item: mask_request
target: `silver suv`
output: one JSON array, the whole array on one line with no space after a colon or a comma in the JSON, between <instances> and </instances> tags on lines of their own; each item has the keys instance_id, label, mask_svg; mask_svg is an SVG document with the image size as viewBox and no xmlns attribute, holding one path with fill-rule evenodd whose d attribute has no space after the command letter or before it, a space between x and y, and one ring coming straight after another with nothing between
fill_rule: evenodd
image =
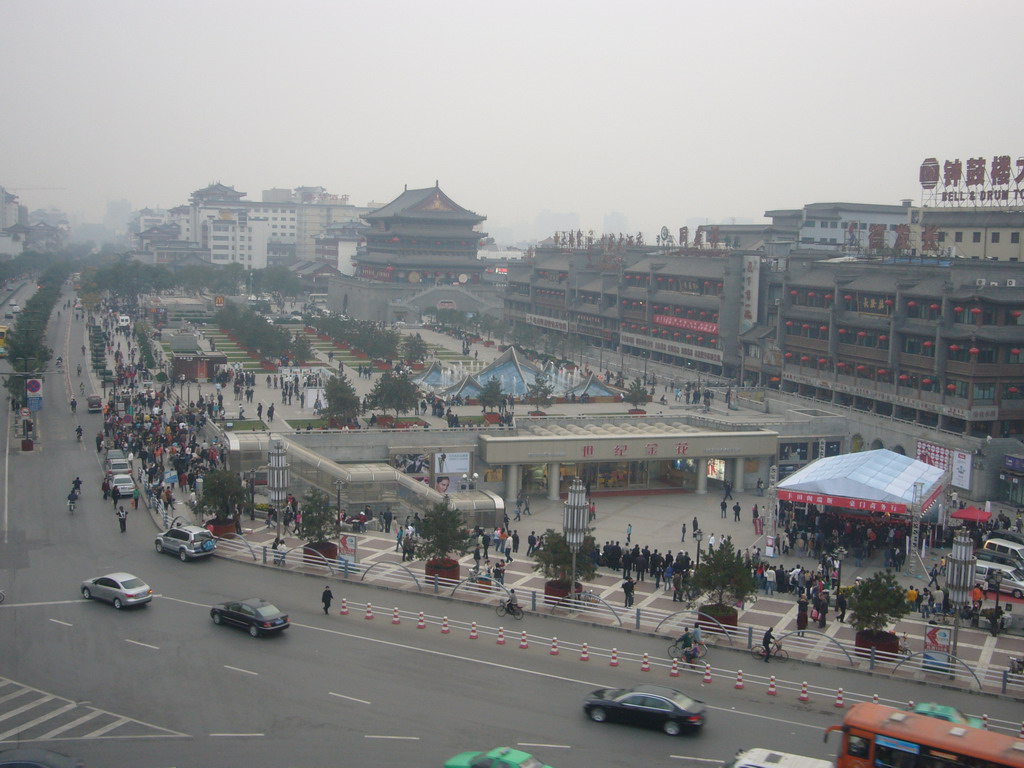
<instances>
[{"instance_id":1,"label":"silver suv","mask_svg":"<svg viewBox=\"0 0 1024 768\"><path fill-rule=\"evenodd\" d=\"M166 552L177 555L183 562L189 560L213 555L216 546L216 541L211 532L205 528L192 525L185 525L172 528L156 536L155 547L158 553Z\"/></svg>"}]
</instances>

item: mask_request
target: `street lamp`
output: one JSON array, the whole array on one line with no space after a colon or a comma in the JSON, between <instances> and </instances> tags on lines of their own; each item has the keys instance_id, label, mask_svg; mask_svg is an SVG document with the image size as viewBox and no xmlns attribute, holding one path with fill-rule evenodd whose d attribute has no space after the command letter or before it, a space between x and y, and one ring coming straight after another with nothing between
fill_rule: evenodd
<instances>
[{"instance_id":1,"label":"street lamp","mask_svg":"<svg viewBox=\"0 0 1024 768\"><path fill-rule=\"evenodd\" d=\"M990 573L991 581L995 588L996 594L996 607L995 605L996 613L998 614L1000 603L1000 589L1004 574L1002 571L993 569Z\"/></svg>"},{"instance_id":2,"label":"street lamp","mask_svg":"<svg viewBox=\"0 0 1024 768\"><path fill-rule=\"evenodd\" d=\"M341 493L345 481L341 479L334 480L334 485L336 489L336 495L337 513L339 521L340 521L342 511L341 506Z\"/></svg>"},{"instance_id":3,"label":"street lamp","mask_svg":"<svg viewBox=\"0 0 1024 768\"><path fill-rule=\"evenodd\" d=\"M577 556L582 546L587 529L588 513L588 507L585 486L578 475L573 478L568 491L568 499L564 504L563 527L563 534L572 555L570 581L570 594L575 595L576 591Z\"/></svg>"},{"instance_id":4,"label":"street lamp","mask_svg":"<svg viewBox=\"0 0 1024 768\"><path fill-rule=\"evenodd\" d=\"M701 543L703 538L703 531L698 528L693 532L693 536L697 544L697 554L696 561L695 570L699 568L700 562L701 547Z\"/></svg>"},{"instance_id":5,"label":"street lamp","mask_svg":"<svg viewBox=\"0 0 1024 768\"><path fill-rule=\"evenodd\" d=\"M974 582L976 561L973 555L973 543L966 533L959 532L954 539L951 555L948 560L946 582L947 595L954 610L954 616L952 646L952 655L957 656L957 650L960 619L963 608L970 602L970 590Z\"/></svg>"},{"instance_id":6,"label":"street lamp","mask_svg":"<svg viewBox=\"0 0 1024 768\"><path fill-rule=\"evenodd\" d=\"M276 441L268 453L268 489L270 502L277 515L277 538L282 538L283 528L283 509L286 503L289 478L286 449L282 441Z\"/></svg>"}]
</instances>

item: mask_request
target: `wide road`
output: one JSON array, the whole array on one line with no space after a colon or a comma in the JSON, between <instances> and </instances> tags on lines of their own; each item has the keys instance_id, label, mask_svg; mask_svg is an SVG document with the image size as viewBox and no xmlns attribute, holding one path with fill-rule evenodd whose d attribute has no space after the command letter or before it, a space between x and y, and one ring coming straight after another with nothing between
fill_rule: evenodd
<instances>
[{"instance_id":1,"label":"wide road","mask_svg":"<svg viewBox=\"0 0 1024 768\"><path fill-rule=\"evenodd\" d=\"M319 604L322 580L215 559L188 564L153 551L154 526L146 513L130 515L127 533L121 535L111 505L101 500L99 464L92 439L100 418L79 412L88 439L77 444L66 399L67 382L49 377L38 451L4 456L5 543L0 546L0 586L8 591L0 616L0 750L20 741L80 756L90 765L147 768L216 766L438 765L459 750L518 744L553 766L715 765L741 747L767 746L820 757L831 756L836 744L822 744L822 728L839 720L831 700L819 697L803 705L790 690L772 699L754 684L738 691L722 678L705 687L693 672L671 681L663 666L644 674L635 662L612 668L600 657L583 664L568 649L556 657L537 644L521 651L513 633L519 630L629 652L663 653L666 642L624 632L529 616L522 623L505 619L509 643L499 647L490 634L471 641L463 629L444 636L436 626L417 631L414 621L390 622L391 606L493 626L498 619L489 608L335 582L333 615L324 616ZM709 722L702 734L672 739L658 732L588 722L582 715L580 701L592 688L669 682L709 704ZM900 699L937 699L1013 721L1024 717L1024 708L1007 702L791 662L770 669L780 675ZM290 612L294 626L281 638L253 640L241 631L213 626L208 607L228 597L263 596ZM84 578L123 569L145 578L159 595L149 607L120 612L105 604L81 600L77 587ZM336 614L342 597L379 606L374 620ZM722 666L764 673L738 651L712 650ZM85 481L85 494L74 517L63 501L76 474ZM74 382L81 335L76 327L64 352ZM51 344L67 339L66 312L51 326Z\"/></svg>"}]
</instances>

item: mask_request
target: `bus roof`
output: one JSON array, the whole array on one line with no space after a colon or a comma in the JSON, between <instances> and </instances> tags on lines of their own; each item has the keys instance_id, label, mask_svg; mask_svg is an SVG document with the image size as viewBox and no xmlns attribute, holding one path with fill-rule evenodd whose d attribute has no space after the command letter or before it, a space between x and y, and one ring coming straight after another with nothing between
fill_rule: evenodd
<instances>
[{"instance_id":1,"label":"bus roof","mask_svg":"<svg viewBox=\"0 0 1024 768\"><path fill-rule=\"evenodd\" d=\"M902 739L937 749L990 759L1007 765L1024 766L1024 740L1008 735L949 722L924 715L862 701L852 706L843 720L843 731L854 728Z\"/></svg>"}]
</instances>

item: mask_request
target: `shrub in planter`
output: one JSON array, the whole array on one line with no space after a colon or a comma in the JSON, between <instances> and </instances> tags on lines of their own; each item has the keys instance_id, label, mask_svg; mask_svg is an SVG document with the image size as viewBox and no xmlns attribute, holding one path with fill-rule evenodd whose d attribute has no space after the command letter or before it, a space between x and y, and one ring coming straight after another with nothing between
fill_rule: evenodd
<instances>
[{"instance_id":1,"label":"shrub in planter","mask_svg":"<svg viewBox=\"0 0 1024 768\"><path fill-rule=\"evenodd\" d=\"M695 573L693 579L694 585L700 592L710 597L710 602L700 607L701 612L713 617L726 626L736 626L738 621L738 611L735 606L756 593L756 583L750 569L745 564L742 556L735 549L730 540L724 540L713 552L709 552L702 560L701 566ZM718 629L714 622L708 621L700 625L711 630Z\"/></svg>"},{"instance_id":2,"label":"shrub in planter","mask_svg":"<svg viewBox=\"0 0 1024 768\"><path fill-rule=\"evenodd\" d=\"M872 647L878 652L898 653L899 643L896 634L886 629L889 624L907 615L911 609L906 600L906 593L891 572L884 571L877 573L855 585L848 596L849 623L857 630L855 644L859 654L866 655Z\"/></svg>"},{"instance_id":3,"label":"shrub in planter","mask_svg":"<svg viewBox=\"0 0 1024 768\"><path fill-rule=\"evenodd\" d=\"M628 414L631 415L646 415L646 410L636 408L632 409L629 409Z\"/></svg>"},{"instance_id":4,"label":"shrub in planter","mask_svg":"<svg viewBox=\"0 0 1024 768\"><path fill-rule=\"evenodd\" d=\"M445 502L439 502L425 513L418 527L418 541L416 549L416 556L426 560L425 571L427 576L436 575L440 578L459 580L460 568L458 560L450 556L454 553L465 555L469 550L471 538L465 526L465 521L462 513Z\"/></svg>"},{"instance_id":5,"label":"shrub in planter","mask_svg":"<svg viewBox=\"0 0 1024 768\"><path fill-rule=\"evenodd\" d=\"M534 553L535 563L533 570L541 572L546 579L544 587L545 602L549 604L557 604L572 591L579 592L583 589L580 580L593 580L597 569L592 553L597 549L593 535L586 534L576 558L576 568L574 573L572 553L563 533L548 529L544 535L544 547Z\"/></svg>"},{"instance_id":6,"label":"shrub in planter","mask_svg":"<svg viewBox=\"0 0 1024 768\"><path fill-rule=\"evenodd\" d=\"M238 475L227 470L214 470L204 475L203 494L196 509L200 519L207 519L206 527L217 536L233 535L236 531L241 510L249 503L249 496Z\"/></svg>"},{"instance_id":7,"label":"shrub in planter","mask_svg":"<svg viewBox=\"0 0 1024 768\"><path fill-rule=\"evenodd\" d=\"M341 532L337 513L331 504L330 497L320 489L312 488L303 497L302 510L298 533L299 537L306 542L303 547L304 552L315 552L332 561L337 558L338 550L337 539ZM318 556L312 555L303 559L310 564L322 564L323 560Z\"/></svg>"}]
</instances>

